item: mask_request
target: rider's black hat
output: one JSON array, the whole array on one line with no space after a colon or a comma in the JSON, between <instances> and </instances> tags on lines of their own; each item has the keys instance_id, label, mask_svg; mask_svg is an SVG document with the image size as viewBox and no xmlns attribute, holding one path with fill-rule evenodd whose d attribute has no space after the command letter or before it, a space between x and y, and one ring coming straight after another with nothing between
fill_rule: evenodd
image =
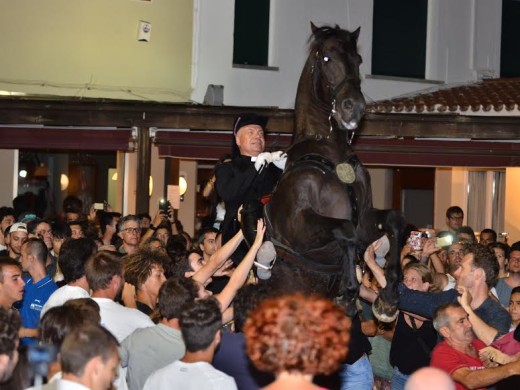
<instances>
[{"instance_id":1,"label":"rider's black hat","mask_svg":"<svg viewBox=\"0 0 520 390\"><path fill-rule=\"evenodd\" d=\"M251 125L257 125L261 127L265 130L265 128L269 119L268 117L259 115L252 113L243 113L236 118L234 123L233 130L233 134L236 135L239 129L244 126Z\"/></svg>"}]
</instances>

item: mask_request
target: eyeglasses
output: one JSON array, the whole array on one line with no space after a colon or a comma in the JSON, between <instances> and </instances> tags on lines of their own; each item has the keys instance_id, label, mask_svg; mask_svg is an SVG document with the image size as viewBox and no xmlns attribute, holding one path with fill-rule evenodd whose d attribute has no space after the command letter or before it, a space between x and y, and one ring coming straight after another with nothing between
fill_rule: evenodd
<instances>
[{"instance_id":1,"label":"eyeglasses","mask_svg":"<svg viewBox=\"0 0 520 390\"><path fill-rule=\"evenodd\" d=\"M136 233L136 234L140 232L141 229L139 228L124 228L126 229L122 229L121 231L126 233L129 234Z\"/></svg>"},{"instance_id":2,"label":"eyeglasses","mask_svg":"<svg viewBox=\"0 0 520 390\"><path fill-rule=\"evenodd\" d=\"M520 262L520 257L510 257L509 261L510 263L513 262Z\"/></svg>"},{"instance_id":3,"label":"eyeglasses","mask_svg":"<svg viewBox=\"0 0 520 390\"><path fill-rule=\"evenodd\" d=\"M462 216L450 216L449 219L451 220L458 221L462 221L464 217Z\"/></svg>"}]
</instances>

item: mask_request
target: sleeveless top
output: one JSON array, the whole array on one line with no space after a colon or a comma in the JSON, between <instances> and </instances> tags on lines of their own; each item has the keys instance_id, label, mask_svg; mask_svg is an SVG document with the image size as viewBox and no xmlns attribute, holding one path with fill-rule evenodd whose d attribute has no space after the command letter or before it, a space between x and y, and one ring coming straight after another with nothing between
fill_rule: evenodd
<instances>
[{"instance_id":1,"label":"sleeveless top","mask_svg":"<svg viewBox=\"0 0 520 390\"><path fill-rule=\"evenodd\" d=\"M404 313L401 311L399 314L391 346L390 355L390 362L393 366L398 368L402 374L409 375L418 369L429 365L430 361L430 356L421 345L417 338L419 336L423 341L427 348L431 351L437 343L437 333L433 327L432 321L424 321L421 327L418 327L417 332L410 326L406 322Z\"/></svg>"}]
</instances>

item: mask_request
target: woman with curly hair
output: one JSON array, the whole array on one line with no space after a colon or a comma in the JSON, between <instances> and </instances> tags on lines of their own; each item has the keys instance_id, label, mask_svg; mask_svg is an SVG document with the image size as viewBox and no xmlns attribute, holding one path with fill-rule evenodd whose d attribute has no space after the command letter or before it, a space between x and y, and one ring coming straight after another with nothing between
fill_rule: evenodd
<instances>
[{"instance_id":1,"label":"woman with curly hair","mask_svg":"<svg viewBox=\"0 0 520 390\"><path fill-rule=\"evenodd\" d=\"M306 296L299 293L265 300L251 313L244 326L247 352L254 365L260 370L275 374L276 380L264 389L270 390L287 389L320 389L311 382L316 374L330 374L336 371L347 354L347 347L350 336L350 321L345 315L343 310L327 299L316 296Z\"/></svg>"}]
</instances>

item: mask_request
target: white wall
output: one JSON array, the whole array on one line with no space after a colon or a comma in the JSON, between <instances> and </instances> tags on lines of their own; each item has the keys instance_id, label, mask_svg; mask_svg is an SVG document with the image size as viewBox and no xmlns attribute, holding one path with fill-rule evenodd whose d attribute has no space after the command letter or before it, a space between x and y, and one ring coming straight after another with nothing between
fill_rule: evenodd
<instances>
[{"instance_id":1,"label":"white wall","mask_svg":"<svg viewBox=\"0 0 520 390\"><path fill-rule=\"evenodd\" d=\"M0 206L7 206L12 207L12 202L18 191L18 154L18 150L2 150L0 152L0 167L3 167L0 171L0 183L2 183L2 189L0 192Z\"/></svg>"},{"instance_id":2,"label":"white wall","mask_svg":"<svg viewBox=\"0 0 520 390\"><path fill-rule=\"evenodd\" d=\"M506 204L504 216L505 219L504 224L505 231L509 233L508 243L512 244L520 240L520 202L518 202L518 183L520 183L520 168L515 168L506 168L506 187L505 204Z\"/></svg>"},{"instance_id":3,"label":"white wall","mask_svg":"<svg viewBox=\"0 0 520 390\"><path fill-rule=\"evenodd\" d=\"M371 179L373 206L379 209L388 209L392 208L392 201L393 179L393 170L385 168L368 168Z\"/></svg>"},{"instance_id":4,"label":"white wall","mask_svg":"<svg viewBox=\"0 0 520 390\"><path fill-rule=\"evenodd\" d=\"M468 184L468 169L462 168L437 168L435 175L434 202L434 226L436 229L443 230L447 229L446 222L446 210L451 206L459 206L467 213L467 200L468 194L467 190ZM463 225L467 224L466 215Z\"/></svg>"},{"instance_id":5,"label":"white wall","mask_svg":"<svg viewBox=\"0 0 520 390\"><path fill-rule=\"evenodd\" d=\"M278 67L279 71L240 69L232 68L234 0L196 0L194 27L194 45L193 100L202 102L208 84L224 84L224 104L229 105L293 107L298 79L305 60L307 49L306 41L310 34L309 20L318 25L338 23L341 27L352 30L361 25L359 49L364 61L361 67L362 74L369 75L371 70L372 22L373 0L271 0L271 56L269 65ZM500 53L501 0L430 0L426 78L453 83L476 79L476 69L490 69L498 73ZM430 83L372 79L365 79L361 87L369 100L379 100L431 87Z\"/></svg>"},{"instance_id":6,"label":"white wall","mask_svg":"<svg viewBox=\"0 0 520 390\"><path fill-rule=\"evenodd\" d=\"M2 57L0 64L0 90L40 94L83 97L106 97L124 99L175 101L188 101L190 96L191 55L193 2L189 0L156 0L150 1L128 0L48 0L44 1L24 0L2 0L0 5L0 50ZM140 19L152 23L151 38L149 42L137 41L138 25Z\"/></svg>"}]
</instances>

